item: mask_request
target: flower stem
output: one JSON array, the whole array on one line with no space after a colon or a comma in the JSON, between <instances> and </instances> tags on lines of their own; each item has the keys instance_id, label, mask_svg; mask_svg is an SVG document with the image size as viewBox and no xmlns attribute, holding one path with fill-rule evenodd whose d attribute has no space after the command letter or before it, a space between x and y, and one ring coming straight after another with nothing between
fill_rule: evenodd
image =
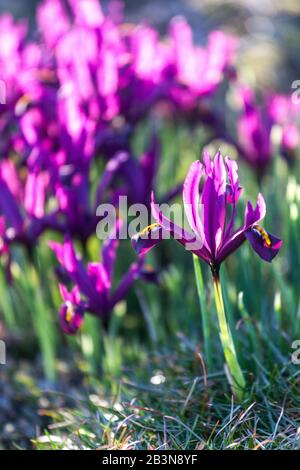
<instances>
[{"instance_id":1,"label":"flower stem","mask_svg":"<svg viewBox=\"0 0 300 470\"><path fill-rule=\"evenodd\" d=\"M228 370L230 374L232 391L238 400L242 401L246 384L243 374L238 362L234 345L230 329L226 319L220 279L218 274L213 273L213 278L216 306L217 312L220 331L220 337L226 362L228 367Z\"/></svg>"},{"instance_id":2,"label":"flower stem","mask_svg":"<svg viewBox=\"0 0 300 470\"><path fill-rule=\"evenodd\" d=\"M211 371L212 361L212 356L210 336L210 327L208 314L205 296L205 292L203 279L201 267L199 258L193 254L193 258L194 268L197 290L199 301L202 319L202 326L204 342L204 350L205 360L207 365L207 369Z\"/></svg>"}]
</instances>

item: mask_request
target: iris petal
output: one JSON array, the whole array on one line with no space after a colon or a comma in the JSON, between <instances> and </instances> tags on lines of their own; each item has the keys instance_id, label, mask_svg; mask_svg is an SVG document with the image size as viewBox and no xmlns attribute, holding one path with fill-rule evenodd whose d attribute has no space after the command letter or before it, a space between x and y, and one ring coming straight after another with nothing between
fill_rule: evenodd
<instances>
[{"instance_id":1,"label":"iris petal","mask_svg":"<svg viewBox=\"0 0 300 470\"><path fill-rule=\"evenodd\" d=\"M204 169L202 164L198 160L192 164L186 177L184 182L183 193L183 198L186 216L189 223L195 235L204 241L205 239L204 235L203 224L200 217L200 207L199 203L200 199L199 188L200 181L204 173Z\"/></svg>"},{"instance_id":2,"label":"iris petal","mask_svg":"<svg viewBox=\"0 0 300 470\"><path fill-rule=\"evenodd\" d=\"M281 240L275 236L270 234L259 226L253 226L245 232L245 236L250 243L255 252L264 260L270 263L277 254L282 245L282 240Z\"/></svg>"},{"instance_id":3,"label":"iris petal","mask_svg":"<svg viewBox=\"0 0 300 470\"><path fill-rule=\"evenodd\" d=\"M73 335L77 333L81 326L83 322L84 316L84 311L80 306L74 305L69 301L66 301L61 307L59 312L60 324L62 329L66 334Z\"/></svg>"},{"instance_id":4,"label":"iris petal","mask_svg":"<svg viewBox=\"0 0 300 470\"><path fill-rule=\"evenodd\" d=\"M138 255L144 255L155 246L163 239L163 229L159 224L155 223L155 224L150 225L140 232L134 235L131 240L132 245L134 249Z\"/></svg>"}]
</instances>

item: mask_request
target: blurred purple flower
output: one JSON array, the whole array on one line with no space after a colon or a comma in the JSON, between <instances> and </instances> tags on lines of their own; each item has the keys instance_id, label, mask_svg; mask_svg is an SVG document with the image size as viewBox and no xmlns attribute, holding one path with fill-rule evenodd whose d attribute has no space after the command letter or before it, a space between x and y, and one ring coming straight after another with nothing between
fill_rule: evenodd
<instances>
[{"instance_id":1,"label":"blurred purple flower","mask_svg":"<svg viewBox=\"0 0 300 470\"><path fill-rule=\"evenodd\" d=\"M128 291L136 279L143 275L143 255L139 258L138 262L131 265L113 292L112 289L113 273L117 255L117 250L119 243L117 237L122 225L119 219L115 228L103 244L101 251L101 262L89 262L86 268L80 258L76 253L71 239L65 239L64 243L50 242L49 245L54 252L63 270L63 277L69 281L73 286L70 293L64 283L60 285L60 289L64 302L60 310L60 319L63 330L69 334L74 334L81 325L84 313L88 312L100 318L107 329L110 316L116 304L124 299Z\"/></svg>"},{"instance_id":2,"label":"blurred purple flower","mask_svg":"<svg viewBox=\"0 0 300 470\"><path fill-rule=\"evenodd\" d=\"M55 212L46 214L46 206L47 190L49 179L49 174L45 172L28 171L24 183L23 183L14 164L11 160L2 160L0 164L0 210L5 230L2 226L2 237L7 247L13 243L21 243L31 252L39 236L47 229L62 230Z\"/></svg>"},{"instance_id":3,"label":"blurred purple flower","mask_svg":"<svg viewBox=\"0 0 300 470\"><path fill-rule=\"evenodd\" d=\"M183 194L184 208L192 233L175 224L162 213L152 197L152 213L156 222L132 238L133 247L140 254L144 254L164 238L164 233L169 234L185 247L209 264L214 273L218 273L221 263L247 239L256 253L263 259L270 262L277 254L282 244L280 239L270 234L259 225L266 213L265 201L259 193L255 210L249 201L246 205L244 225L235 230L236 207L242 189L239 185L237 163L227 157L225 161L219 151L213 162L207 153L204 153L204 165L198 161L194 162L191 166L184 183ZM199 186L202 177L206 177L200 201ZM202 205L202 210L200 213L200 205Z\"/></svg>"},{"instance_id":4,"label":"blurred purple flower","mask_svg":"<svg viewBox=\"0 0 300 470\"><path fill-rule=\"evenodd\" d=\"M242 87L239 92L242 103L242 113L239 118L237 126L238 140L242 151L242 155L258 172L261 176L263 174L272 157L271 131L274 122L269 113L267 107L265 104L261 107L258 106L255 100L254 93L250 88Z\"/></svg>"}]
</instances>

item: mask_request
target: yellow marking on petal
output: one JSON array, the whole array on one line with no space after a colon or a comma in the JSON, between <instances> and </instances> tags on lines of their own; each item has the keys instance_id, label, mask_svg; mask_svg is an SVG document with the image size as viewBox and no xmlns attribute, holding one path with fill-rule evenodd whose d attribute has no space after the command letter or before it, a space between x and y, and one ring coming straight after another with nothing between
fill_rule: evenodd
<instances>
[{"instance_id":1,"label":"yellow marking on petal","mask_svg":"<svg viewBox=\"0 0 300 470\"><path fill-rule=\"evenodd\" d=\"M262 237L267 246L270 247L272 246L272 243L270 238L267 232L261 227L257 225L257 226L254 227L260 234Z\"/></svg>"},{"instance_id":2,"label":"yellow marking on petal","mask_svg":"<svg viewBox=\"0 0 300 470\"><path fill-rule=\"evenodd\" d=\"M140 237L141 237L148 234L154 229L161 226L159 225L161 224L155 223L154 223L150 225L145 228L138 234L139 236Z\"/></svg>"},{"instance_id":3,"label":"yellow marking on petal","mask_svg":"<svg viewBox=\"0 0 300 470\"><path fill-rule=\"evenodd\" d=\"M65 319L67 323L70 323L72 319L74 314L74 310L72 304L69 303L67 306L67 310L66 312Z\"/></svg>"}]
</instances>

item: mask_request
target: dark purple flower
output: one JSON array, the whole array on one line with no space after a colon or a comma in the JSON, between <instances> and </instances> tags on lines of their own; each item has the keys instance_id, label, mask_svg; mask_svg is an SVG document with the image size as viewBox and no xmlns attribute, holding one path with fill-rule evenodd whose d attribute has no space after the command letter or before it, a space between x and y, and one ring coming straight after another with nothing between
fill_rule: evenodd
<instances>
[{"instance_id":1,"label":"dark purple flower","mask_svg":"<svg viewBox=\"0 0 300 470\"><path fill-rule=\"evenodd\" d=\"M238 141L242 151L242 156L246 159L248 163L255 167L260 173L264 172L266 167L269 163L272 155L271 133L274 122L268 113L267 106L258 106L255 100L254 93L251 89L244 87L240 88L240 95L242 102L242 113L238 121L237 127L238 137Z\"/></svg>"},{"instance_id":2,"label":"dark purple flower","mask_svg":"<svg viewBox=\"0 0 300 470\"><path fill-rule=\"evenodd\" d=\"M144 254L164 238L164 234L170 235L185 247L209 264L214 272L218 272L221 263L247 239L256 253L263 259L270 262L277 254L282 244L280 239L270 234L260 226L261 220L265 217L266 211L265 202L261 194L258 195L256 209L249 201L246 207L244 223L241 227L235 229L236 206L241 193L238 177L238 170L236 162L228 158L224 160L219 151L213 162L207 153L204 153L204 165L198 161L194 162L191 166L184 183L183 194L184 208L191 230L186 230L174 223L162 213L152 197L152 215L157 222L132 238L133 245L138 254ZM199 190L200 180L205 177L201 200Z\"/></svg>"},{"instance_id":3,"label":"dark purple flower","mask_svg":"<svg viewBox=\"0 0 300 470\"><path fill-rule=\"evenodd\" d=\"M73 243L70 239L65 239L64 243L50 242L49 245L54 252L64 272L64 278L67 278L73 287L70 293L64 284L60 284L60 289L64 302L60 310L60 317L62 326L64 331L71 334L75 333L81 324L84 312L88 312L95 315L101 319L106 328L108 325L110 316L116 304L123 299L136 279L143 275L143 256L140 257L138 262L131 265L128 271L123 277L114 290L112 290L113 272L116 259L117 249L119 244L118 233L121 227L121 223L119 220L116 227L103 244L101 251L101 262L89 262L86 268L80 257L75 251Z\"/></svg>"},{"instance_id":4,"label":"dark purple flower","mask_svg":"<svg viewBox=\"0 0 300 470\"><path fill-rule=\"evenodd\" d=\"M194 44L192 30L190 26L184 18L176 17L171 21L170 28L170 33L172 56L171 64L174 70L174 84L170 90L170 95L172 100L177 103L184 109L194 108L200 97L211 95L218 87L224 78L227 70L232 64L237 46L237 39L228 35L221 31L214 31L209 34L207 46L201 47Z\"/></svg>"}]
</instances>

